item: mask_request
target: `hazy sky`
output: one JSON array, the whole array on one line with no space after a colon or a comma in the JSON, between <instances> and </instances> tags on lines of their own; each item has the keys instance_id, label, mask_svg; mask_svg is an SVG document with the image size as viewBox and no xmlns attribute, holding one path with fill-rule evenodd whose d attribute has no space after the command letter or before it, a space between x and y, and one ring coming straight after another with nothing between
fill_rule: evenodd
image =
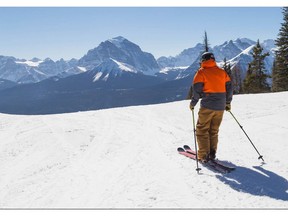
<instances>
[{"instance_id":1,"label":"hazy sky","mask_svg":"<svg viewBox=\"0 0 288 216\"><path fill-rule=\"evenodd\" d=\"M212 46L219 45L227 40L245 37L254 40L276 39L283 19L281 7L0 7L0 55L29 59L36 57L43 59L49 57L55 60L62 58L66 60L73 58L81 58L90 49L97 47L101 42L114 37L121 36L140 46L143 51L150 52L157 58L161 56L175 56L185 49L192 47L203 41L204 31L207 31L209 41Z\"/></svg>"}]
</instances>

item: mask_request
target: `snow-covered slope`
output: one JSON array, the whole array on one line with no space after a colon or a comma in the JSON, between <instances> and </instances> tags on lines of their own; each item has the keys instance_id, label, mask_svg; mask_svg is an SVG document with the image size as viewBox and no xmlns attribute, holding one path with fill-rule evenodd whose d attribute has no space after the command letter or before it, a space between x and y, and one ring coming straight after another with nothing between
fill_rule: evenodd
<instances>
[{"instance_id":1,"label":"snow-covered slope","mask_svg":"<svg viewBox=\"0 0 288 216\"><path fill-rule=\"evenodd\" d=\"M123 63L117 61L111 58L104 61L104 62L100 64L92 70L88 72L89 74L93 76L93 82L95 82L99 80L102 80L107 81L108 78L112 76L112 77L115 76L120 75L123 73L137 73L137 71L133 66Z\"/></svg>"},{"instance_id":2,"label":"snow-covered slope","mask_svg":"<svg viewBox=\"0 0 288 216\"><path fill-rule=\"evenodd\" d=\"M251 46L256 44L256 42L246 38L239 38L235 40L229 40L218 46L214 46L213 49L213 53L215 54L217 62L218 61L220 61L224 59L225 58L228 60L235 57L236 56L244 50Z\"/></svg>"},{"instance_id":3,"label":"snow-covered slope","mask_svg":"<svg viewBox=\"0 0 288 216\"><path fill-rule=\"evenodd\" d=\"M266 164L261 164L255 151L230 114L226 112L220 129L218 157L237 167L235 171L225 175L202 168L201 174L197 175L195 162L177 153L177 147L187 144L193 147L192 118L188 107L189 101L183 101L156 105L138 106L58 115L28 116L0 114L0 177L0 208L174 208L281 208L288 208L288 191L287 146L288 134L287 120L288 92L277 93L233 96L232 110L260 152L264 157ZM195 112L199 109L197 104Z\"/></svg>"}]
</instances>

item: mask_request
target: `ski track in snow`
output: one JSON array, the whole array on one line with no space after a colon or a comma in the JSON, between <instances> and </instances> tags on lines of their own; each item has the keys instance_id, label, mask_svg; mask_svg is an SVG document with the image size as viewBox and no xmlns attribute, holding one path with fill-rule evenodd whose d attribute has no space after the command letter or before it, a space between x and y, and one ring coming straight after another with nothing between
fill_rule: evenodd
<instances>
[{"instance_id":1,"label":"ski track in snow","mask_svg":"<svg viewBox=\"0 0 288 216\"><path fill-rule=\"evenodd\" d=\"M288 151L287 100L288 92L278 93L234 96L232 111L259 151L264 156L265 164L261 163L256 152L230 114L225 112L219 135L218 158L238 168L229 174L219 174L203 167L199 175L196 171L196 162L177 153L176 148L187 144L194 148L192 117L189 108L189 101L184 101L154 105L128 107L67 114L28 116L0 114L0 208L122 208L150 209L165 208L169 209L198 208L288 208L288 184L287 155Z\"/></svg>"}]
</instances>

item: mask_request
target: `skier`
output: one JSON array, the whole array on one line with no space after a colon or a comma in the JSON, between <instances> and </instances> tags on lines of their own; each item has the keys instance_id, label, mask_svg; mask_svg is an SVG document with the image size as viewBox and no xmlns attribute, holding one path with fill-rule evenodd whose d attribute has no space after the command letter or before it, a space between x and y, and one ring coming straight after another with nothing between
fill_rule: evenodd
<instances>
[{"instance_id":1,"label":"skier","mask_svg":"<svg viewBox=\"0 0 288 216\"><path fill-rule=\"evenodd\" d=\"M204 52L201 57L201 67L197 72L194 77L193 84L193 92L190 104L190 109L193 110L195 106L201 97L201 104L198 115L198 119L196 127L196 134L198 145L198 161L205 163L210 159L212 160L216 158L217 147L218 143L218 133L219 129L223 116L224 110L229 111L231 110L231 104L233 93L231 80L225 70L219 68L216 64L214 55L210 52Z\"/></svg>"}]
</instances>

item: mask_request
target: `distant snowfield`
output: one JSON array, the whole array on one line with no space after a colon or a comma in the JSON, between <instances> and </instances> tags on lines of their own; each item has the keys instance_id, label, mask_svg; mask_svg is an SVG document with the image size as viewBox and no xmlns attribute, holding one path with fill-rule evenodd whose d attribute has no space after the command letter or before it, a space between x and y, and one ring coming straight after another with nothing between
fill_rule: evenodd
<instances>
[{"instance_id":1,"label":"distant snowfield","mask_svg":"<svg viewBox=\"0 0 288 216\"><path fill-rule=\"evenodd\" d=\"M15 63L22 64L32 67L38 67L40 63L41 63L45 62L41 60L39 61L33 61L28 60L24 61L15 61Z\"/></svg>"},{"instance_id":2,"label":"distant snowfield","mask_svg":"<svg viewBox=\"0 0 288 216\"><path fill-rule=\"evenodd\" d=\"M187 144L194 148L191 112L188 107L190 101L183 101L156 105L138 106L67 114L28 116L0 114L0 208L78 208L109 209L113 208L150 209L181 209L185 208L192 209L260 208L267 209L288 208L288 168L287 164L288 146L288 92L233 96L232 111L244 128L267 163L262 164L255 150L230 114L226 112L220 129L218 158L237 166L236 170L229 174L216 173L203 167L199 176L195 170L196 166L194 161L176 153L177 147Z\"/></svg>"}]
</instances>

